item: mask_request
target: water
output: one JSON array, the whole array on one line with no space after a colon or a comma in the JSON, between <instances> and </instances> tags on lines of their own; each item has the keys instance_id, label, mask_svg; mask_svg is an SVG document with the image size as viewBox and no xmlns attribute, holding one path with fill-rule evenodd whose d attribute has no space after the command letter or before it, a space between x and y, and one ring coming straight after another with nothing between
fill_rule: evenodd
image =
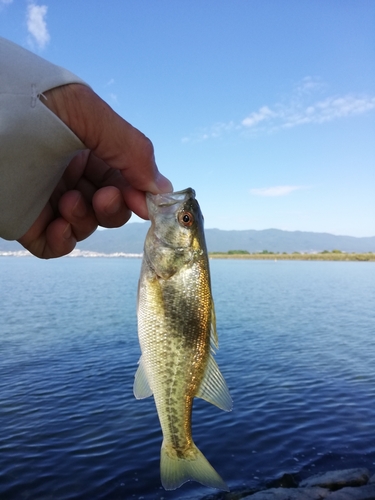
<instances>
[{"instance_id":1,"label":"water","mask_svg":"<svg viewBox=\"0 0 375 500\"><path fill-rule=\"evenodd\" d=\"M0 258L1 287L0 298L0 494L1 500L36 499L197 499L215 491L190 482L174 492L166 492L160 487L159 464L161 434L152 398L140 401L133 399L132 385L140 352L137 339L135 305L140 259L63 259L45 262L32 258L9 258ZM262 485L286 472L311 474L315 471L360 466L375 470L375 269L374 263L211 260L211 268L220 344L216 358L227 381L234 401L234 411L226 413L201 400L195 400L193 416L193 433L196 443L232 489Z\"/></svg>"}]
</instances>

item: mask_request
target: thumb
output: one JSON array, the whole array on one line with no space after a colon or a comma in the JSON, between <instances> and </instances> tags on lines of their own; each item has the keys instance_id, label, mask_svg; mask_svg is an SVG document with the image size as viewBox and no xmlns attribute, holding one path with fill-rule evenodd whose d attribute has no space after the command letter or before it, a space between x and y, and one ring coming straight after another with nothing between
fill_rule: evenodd
<instances>
[{"instance_id":1,"label":"thumb","mask_svg":"<svg viewBox=\"0 0 375 500\"><path fill-rule=\"evenodd\" d=\"M154 193L169 192L173 190L172 184L159 171L155 163L154 150L152 143L146 136L121 117L90 88L80 84L71 84L55 88L44 93L47 99L43 101L78 137L82 142L110 167L121 171L127 182L134 188L141 191L148 191Z\"/></svg>"}]
</instances>

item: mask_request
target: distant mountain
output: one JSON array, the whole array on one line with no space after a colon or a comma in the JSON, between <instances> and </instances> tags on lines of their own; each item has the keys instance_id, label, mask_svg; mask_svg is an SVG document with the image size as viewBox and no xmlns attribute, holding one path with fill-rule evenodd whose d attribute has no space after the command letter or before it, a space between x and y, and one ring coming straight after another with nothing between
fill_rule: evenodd
<instances>
[{"instance_id":1,"label":"distant mountain","mask_svg":"<svg viewBox=\"0 0 375 500\"><path fill-rule=\"evenodd\" d=\"M347 236L338 236L327 233L320 233L297 231L286 231L275 229L260 230L226 231L215 229L207 229L206 234L207 244L209 251L246 250L253 253L265 250L276 252L284 252L291 253L295 251L309 253L337 249L346 252L362 252L375 251L375 237L367 237L359 238Z\"/></svg>"},{"instance_id":2,"label":"distant mountain","mask_svg":"<svg viewBox=\"0 0 375 500\"><path fill-rule=\"evenodd\" d=\"M375 237L365 237L359 238L347 236L337 236L327 233L320 233L297 231L284 231L276 229L228 231L216 229L208 229L205 231L208 250L213 251L225 252L229 250L246 250L253 253L265 250L276 252L316 252L336 249L346 252L375 252ZM103 253L123 252L128 253L139 253L143 252L143 246L149 223L130 223L120 228L102 231L97 231L87 239L78 243L77 249ZM0 239L0 251L15 251L23 249L17 242L10 242Z\"/></svg>"}]
</instances>

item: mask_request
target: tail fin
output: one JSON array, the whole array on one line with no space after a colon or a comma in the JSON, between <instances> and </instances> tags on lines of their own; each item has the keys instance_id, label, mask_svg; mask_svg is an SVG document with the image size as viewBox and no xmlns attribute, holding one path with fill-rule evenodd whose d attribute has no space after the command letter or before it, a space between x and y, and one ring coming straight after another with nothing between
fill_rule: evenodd
<instances>
[{"instance_id":1,"label":"tail fin","mask_svg":"<svg viewBox=\"0 0 375 500\"><path fill-rule=\"evenodd\" d=\"M161 450L161 460L160 464L161 480L163 487L167 490L173 490L179 487L187 481L192 480L196 481L206 486L228 491L230 490L226 484L200 451L193 442L191 451L187 457L183 458L179 458L173 449L171 450L167 449L163 442Z\"/></svg>"}]
</instances>

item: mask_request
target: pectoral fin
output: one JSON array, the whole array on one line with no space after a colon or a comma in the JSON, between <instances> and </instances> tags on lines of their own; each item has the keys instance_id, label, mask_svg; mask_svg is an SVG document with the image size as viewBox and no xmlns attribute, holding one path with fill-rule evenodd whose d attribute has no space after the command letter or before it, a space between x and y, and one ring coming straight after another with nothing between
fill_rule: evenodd
<instances>
[{"instance_id":1,"label":"pectoral fin","mask_svg":"<svg viewBox=\"0 0 375 500\"><path fill-rule=\"evenodd\" d=\"M212 344L217 350L218 348L218 336L216 328L216 317L214 303L212 300L211 315L211 329L210 336Z\"/></svg>"},{"instance_id":2,"label":"pectoral fin","mask_svg":"<svg viewBox=\"0 0 375 500\"><path fill-rule=\"evenodd\" d=\"M196 396L203 399L225 411L232 411L232 400L226 383L213 356L210 354L205 374Z\"/></svg>"},{"instance_id":3,"label":"pectoral fin","mask_svg":"<svg viewBox=\"0 0 375 500\"><path fill-rule=\"evenodd\" d=\"M142 356L139 361L139 365L135 375L135 378L133 386L133 392L136 399L143 399L152 396L153 392L150 387L147 377Z\"/></svg>"}]
</instances>

